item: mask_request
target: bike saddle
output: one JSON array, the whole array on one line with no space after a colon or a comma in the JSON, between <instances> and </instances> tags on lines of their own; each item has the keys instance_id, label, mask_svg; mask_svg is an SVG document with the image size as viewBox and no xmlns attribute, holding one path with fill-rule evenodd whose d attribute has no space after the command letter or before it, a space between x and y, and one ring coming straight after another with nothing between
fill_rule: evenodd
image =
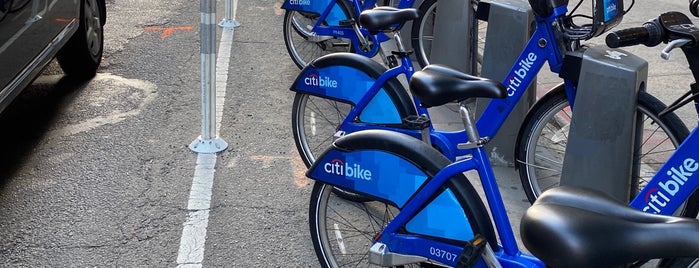
<instances>
[{"instance_id":1,"label":"bike saddle","mask_svg":"<svg viewBox=\"0 0 699 268\"><path fill-rule=\"evenodd\" d=\"M675 35L680 37L689 39L696 43L699 41L699 29L693 23L685 14L678 12L666 12L668 13L661 14L659 18L661 24L666 31L671 35ZM671 40L678 38L670 38Z\"/></svg>"},{"instance_id":2,"label":"bike saddle","mask_svg":"<svg viewBox=\"0 0 699 268\"><path fill-rule=\"evenodd\" d=\"M413 8L400 9L391 7L377 7L372 9L363 11L358 18L361 26L367 29L370 33L375 34L384 30L390 30L392 25L402 25L407 21L415 19L419 17L419 14L417 10Z\"/></svg>"},{"instance_id":3,"label":"bike saddle","mask_svg":"<svg viewBox=\"0 0 699 268\"><path fill-rule=\"evenodd\" d=\"M409 83L409 86L414 95L419 99L423 107L427 107L439 106L454 101L461 101L472 97L487 98L505 98L507 95L506 88L499 82L489 79L470 75L442 65L432 64L427 66L422 70L414 73Z\"/></svg>"},{"instance_id":4,"label":"bike saddle","mask_svg":"<svg viewBox=\"0 0 699 268\"><path fill-rule=\"evenodd\" d=\"M544 192L526 212L521 221L520 230L523 243L532 253L551 267L603 267L618 266L640 260L647 260L661 258L698 257L699 251L699 220L646 213L629 207L600 192L581 188L563 186Z\"/></svg>"}]
</instances>

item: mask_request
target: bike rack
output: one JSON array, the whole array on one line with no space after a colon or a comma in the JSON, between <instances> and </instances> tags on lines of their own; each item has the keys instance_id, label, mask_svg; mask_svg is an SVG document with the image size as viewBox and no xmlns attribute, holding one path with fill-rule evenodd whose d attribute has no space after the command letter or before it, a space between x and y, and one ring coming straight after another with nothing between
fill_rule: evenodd
<instances>
[{"instance_id":1,"label":"bike rack","mask_svg":"<svg viewBox=\"0 0 699 268\"><path fill-rule=\"evenodd\" d=\"M470 34L466 29L473 29L473 23L472 19L475 15L470 1L456 0L441 0L436 2L436 8L438 13L435 17L434 28L434 38L432 44L430 58L430 63L444 64L457 69L463 72L471 73L472 67L470 64L472 53L463 53L466 51L471 51L472 46L471 42Z\"/></svg>"},{"instance_id":2,"label":"bike rack","mask_svg":"<svg viewBox=\"0 0 699 268\"><path fill-rule=\"evenodd\" d=\"M479 8L489 11L478 15L480 20L488 21L487 33L480 76L502 81L525 46L530 37L533 30L533 14L527 1L517 0L493 0L491 1L481 1ZM434 38L430 62L444 64L458 69L467 73L471 73L470 58L477 55L477 42L471 43L470 33L463 29L472 29L474 14L471 1L449 0L441 0L437 2L438 17L436 15ZM514 155L515 143L519 129L529 109L534 103L536 96L536 79L496 135L487 146L493 165L510 166L514 165ZM478 100L478 106L475 110L478 117L483 111L489 100ZM463 53L468 50L472 53Z\"/></svg>"},{"instance_id":3,"label":"bike rack","mask_svg":"<svg viewBox=\"0 0 699 268\"><path fill-rule=\"evenodd\" d=\"M641 131L642 126L635 126L636 101L638 92L645 90L648 72L648 62L628 52L603 46L595 46L575 55L566 55L564 70L568 61L579 62L579 78L577 93L575 99L561 178L561 185L581 186L600 190L609 194L623 202L629 202L631 185L639 183L629 180L635 172L633 166L634 137Z\"/></svg>"},{"instance_id":4,"label":"bike rack","mask_svg":"<svg viewBox=\"0 0 699 268\"><path fill-rule=\"evenodd\" d=\"M529 40L534 28L534 15L528 2L520 0L495 0L493 1L483 1L478 7L489 11L486 18L478 18L488 22L486 40L484 49L481 76L501 81L508 73ZM534 79L524 95L492 140L486 147L490 154L490 158L493 165L508 166L514 166L514 157L515 145L520 127L524 120L527 113L536 100L537 80ZM479 105L477 111L478 115L483 111L486 105ZM487 103L486 99L480 102ZM485 9L486 4L490 7ZM482 16L487 14L478 14Z\"/></svg>"}]
</instances>

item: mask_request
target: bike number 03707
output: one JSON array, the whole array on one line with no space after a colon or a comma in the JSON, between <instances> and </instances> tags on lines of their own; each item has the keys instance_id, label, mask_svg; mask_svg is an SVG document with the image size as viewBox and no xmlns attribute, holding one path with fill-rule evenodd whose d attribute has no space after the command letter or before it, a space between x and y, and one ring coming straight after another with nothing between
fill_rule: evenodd
<instances>
[{"instance_id":1,"label":"bike number 03707","mask_svg":"<svg viewBox=\"0 0 699 268\"><path fill-rule=\"evenodd\" d=\"M445 259L451 261L455 261L458 256L455 254L448 252L447 251L432 247L430 247L430 254L437 257Z\"/></svg>"}]
</instances>

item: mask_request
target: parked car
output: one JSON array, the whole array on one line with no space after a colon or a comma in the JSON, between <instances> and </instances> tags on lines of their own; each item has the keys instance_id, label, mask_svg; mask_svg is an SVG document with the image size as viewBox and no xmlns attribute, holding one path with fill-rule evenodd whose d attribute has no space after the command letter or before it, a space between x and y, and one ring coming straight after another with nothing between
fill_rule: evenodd
<instances>
[{"instance_id":1,"label":"parked car","mask_svg":"<svg viewBox=\"0 0 699 268\"><path fill-rule=\"evenodd\" d=\"M94 76L101 61L103 49L103 26L106 20L105 0L0 0L0 112L6 108L11 101L39 75L46 65L56 58L66 75L81 79L86 79Z\"/></svg>"}]
</instances>

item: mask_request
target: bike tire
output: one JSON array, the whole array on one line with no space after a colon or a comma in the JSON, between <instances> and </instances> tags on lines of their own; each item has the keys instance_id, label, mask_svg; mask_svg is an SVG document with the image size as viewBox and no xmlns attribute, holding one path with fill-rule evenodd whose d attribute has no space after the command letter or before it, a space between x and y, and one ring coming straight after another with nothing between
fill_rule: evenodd
<instances>
[{"instance_id":1,"label":"bike tire","mask_svg":"<svg viewBox=\"0 0 699 268\"><path fill-rule=\"evenodd\" d=\"M434 27L437 4L437 0L425 0L419 5L418 9L419 17L413 21L411 29L411 42L415 55L417 61L422 69L430 63L431 45L434 38ZM480 65L482 64L485 41L485 37L487 32L487 22L475 18L475 13L479 0L471 0L474 11L474 25L477 25L477 31L474 31L473 35L476 35L476 41L472 42L472 46L477 46L475 57L475 61L471 63L478 69L473 74L480 74Z\"/></svg>"},{"instance_id":2,"label":"bike tire","mask_svg":"<svg viewBox=\"0 0 699 268\"><path fill-rule=\"evenodd\" d=\"M546 125L553 127L548 130L565 130L558 134L564 138L567 134L567 128L557 128L559 121L570 120L570 113L558 114L568 106L567 98L561 86L555 94L549 94L536 103L522 125L517 145L517 158L516 165L519 171L522 184L528 199L531 203L540 195L542 190L537 181L530 176L537 173L532 167L539 166L536 162L532 165L529 159L534 155L528 152L537 152L532 146L535 139L548 136L542 133ZM667 159L687 136L689 132L686 126L677 115L673 113L658 117L659 112L665 109L666 105L653 96L645 92L640 92L638 96L638 110L644 114L644 134L644 138L641 142L643 149L642 157L651 155L650 150L658 152L654 155L661 158L652 161L640 159L653 173L643 173L639 181L639 190L643 186L644 178L650 178L655 172ZM691 195L686 203L675 214L681 216L695 218L699 212L699 191ZM657 267L699 267L699 259L689 258L678 258L676 259L666 259L657 263ZM549 147L549 151L556 151L555 155L562 157L565 149L565 144L559 144L558 149ZM551 170L555 177L553 186L557 185L560 178L560 169ZM554 123L543 118L550 118L554 113L563 118ZM666 144L651 143L647 142L652 139L659 141L664 141ZM656 122L656 126L648 128L648 121ZM664 138L657 138L658 131L662 131ZM562 162L557 162L557 167L561 166ZM542 121L548 121L545 125Z\"/></svg>"},{"instance_id":3,"label":"bike tire","mask_svg":"<svg viewBox=\"0 0 699 268\"><path fill-rule=\"evenodd\" d=\"M658 267L665 268L699 268L699 258L677 258L679 259L675 259L663 260L658 266Z\"/></svg>"},{"instance_id":4,"label":"bike tire","mask_svg":"<svg viewBox=\"0 0 699 268\"><path fill-rule=\"evenodd\" d=\"M314 248L318 259L322 267L376 267L368 264L368 251L376 236L393 218L399 210L394 204L390 204L385 200L374 199L360 203L336 197L331 185L316 181L312 191L309 206L309 224ZM474 233L483 235L493 247L496 242L496 236L493 229L485 206L474 188L462 173L450 179L445 185L444 189L449 189L454 195L466 215L469 215L469 224ZM440 169L448 165L450 161L436 150L418 142L415 146L423 146L412 152L400 152L404 148L396 149L391 153L401 156L422 169L430 180ZM436 263L418 263L415 267L436 266ZM368 143L364 143L363 147L372 147ZM393 148L382 148L389 151ZM466 243L453 241L455 243Z\"/></svg>"},{"instance_id":5,"label":"bike tire","mask_svg":"<svg viewBox=\"0 0 699 268\"><path fill-rule=\"evenodd\" d=\"M515 165L519 172L521 181L528 200L533 203L544 190L558 186L560 177L570 121L570 110L565 91L563 87L559 87L537 101L528 114L523 123L519 133L516 148ZM640 144L642 145L641 157L642 169L639 180L639 188L643 185L667 159L687 136L689 132L684 123L673 113L665 115L659 119L658 115L666 106L656 98L645 92L639 92L637 110L643 114L644 134ZM681 214L696 213L696 207Z\"/></svg>"},{"instance_id":6,"label":"bike tire","mask_svg":"<svg viewBox=\"0 0 699 268\"><path fill-rule=\"evenodd\" d=\"M342 122L349 112L353 107L353 105L325 98L299 92L295 94L292 112L292 126L296 147L305 165L309 167L315 162L316 157L327 149L331 147L336 129ZM349 200L359 202L369 200L357 193L339 188L334 188L335 194Z\"/></svg>"},{"instance_id":7,"label":"bike tire","mask_svg":"<svg viewBox=\"0 0 699 268\"><path fill-rule=\"evenodd\" d=\"M296 147L305 165L309 168L315 161L317 156L329 148L336 137L337 130L354 105L349 102L343 102L327 96L317 96L298 91L295 95L292 107L292 130ZM343 66L359 70L367 76L375 80L388 70L384 66L368 58L354 54L343 53L326 56L316 61L313 67L321 69L337 66ZM410 96L397 78L389 78L382 87L393 102L400 118L404 118L417 114ZM336 188L337 194L354 201L362 201L363 197L354 193ZM383 126L394 127L392 124ZM358 87L352 90L360 90Z\"/></svg>"},{"instance_id":8,"label":"bike tire","mask_svg":"<svg viewBox=\"0 0 699 268\"><path fill-rule=\"evenodd\" d=\"M283 23L283 35L287 51L293 61L299 69L302 69L315 59L321 56L337 52L353 52L351 40L342 38L328 37L329 39L321 41L310 41L309 38L313 38L314 34L310 30L317 21L320 16L319 14L310 13L291 10L286 10ZM350 13L347 7L343 4L338 4L347 18L350 18ZM338 1L338 3L344 3L344 1Z\"/></svg>"}]
</instances>

